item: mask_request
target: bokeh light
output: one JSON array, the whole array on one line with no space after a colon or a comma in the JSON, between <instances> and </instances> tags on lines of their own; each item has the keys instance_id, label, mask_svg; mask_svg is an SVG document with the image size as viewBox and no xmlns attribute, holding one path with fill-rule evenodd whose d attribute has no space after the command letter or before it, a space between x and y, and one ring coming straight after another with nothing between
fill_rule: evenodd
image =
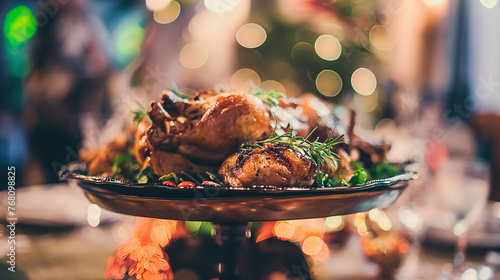
<instances>
[{"instance_id":1,"label":"bokeh light","mask_svg":"<svg viewBox=\"0 0 500 280\"><path fill-rule=\"evenodd\" d=\"M302 243L301 249L304 254L312 256L320 253L323 247L327 245L325 243L320 237L316 236L308 236Z\"/></svg>"},{"instance_id":2,"label":"bokeh light","mask_svg":"<svg viewBox=\"0 0 500 280\"><path fill-rule=\"evenodd\" d=\"M4 25L4 33L7 40L10 44L10 46L7 46L7 50L11 51L21 44L29 39L35 34L37 26L35 17L30 9L26 6L19 6L14 8L8 12L5 18Z\"/></svg>"},{"instance_id":3,"label":"bokeh light","mask_svg":"<svg viewBox=\"0 0 500 280\"><path fill-rule=\"evenodd\" d=\"M311 43L305 42L298 42L292 47L291 54L292 59L297 60L304 60L304 61L308 60L309 55L313 56L314 54L314 48Z\"/></svg>"},{"instance_id":4,"label":"bokeh light","mask_svg":"<svg viewBox=\"0 0 500 280\"><path fill-rule=\"evenodd\" d=\"M480 3L485 7L489 9L493 9L497 4L498 1L496 0L480 0Z\"/></svg>"},{"instance_id":5,"label":"bokeh light","mask_svg":"<svg viewBox=\"0 0 500 280\"><path fill-rule=\"evenodd\" d=\"M343 27L339 24L335 23L328 22L330 23L321 24L318 28L319 28L319 32L323 34L328 34L332 35L338 39L340 41L342 41L343 40L345 36L345 32Z\"/></svg>"},{"instance_id":6,"label":"bokeh light","mask_svg":"<svg viewBox=\"0 0 500 280\"><path fill-rule=\"evenodd\" d=\"M238 4L239 4L240 0L204 0L204 6L209 10L213 12L218 14L222 14L230 12L234 10Z\"/></svg>"},{"instance_id":7,"label":"bokeh light","mask_svg":"<svg viewBox=\"0 0 500 280\"><path fill-rule=\"evenodd\" d=\"M339 231L343 229L345 225L344 221L342 217L343 216L330 216L325 219L325 224L328 232L337 231Z\"/></svg>"},{"instance_id":8,"label":"bokeh light","mask_svg":"<svg viewBox=\"0 0 500 280\"><path fill-rule=\"evenodd\" d=\"M263 44L267 37L266 31L260 25L253 23L247 23L239 28L236 34L236 39L238 43L242 46L246 48L256 48Z\"/></svg>"},{"instance_id":9,"label":"bokeh light","mask_svg":"<svg viewBox=\"0 0 500 280\"><path fill-rule=\"evenodd\" d=\"M145 3L146 4L146 8L151 11L158 11L164 9L170 4L171 0L146 0Z\"/></svg>"},{"instance_id":10,"label":"bokeh light","mask_svg":"<svg viewBox=\"0 0 500 280\"><path fill-rule=\"evenodd\" d=\"M377 81L375 76L372 71L366 68L358 68L358 69L354 71L351 77L351 83L354 90L358 93L362 95L368 95L372 94L375 90L377 86Z\"/></svg>"},{"instance_id":11,"label":"bokeh light","mask_svg":"<svg viewBox=\"0 0 500 280\"><path fill-rule=\"evenodd\" d=\"M192 38L197 38L197 40L210 41L219 36L220 36L220 32L224 27L224 20L219 15L204 11L206 12L200 12L195 14L189 22L188 26L188 30Z\"/></svg>"},{"instance_id":12,"label":"bokeh light","mask_svg":"<svg viewBox=\"0 0 500 280\"><path fill-rule=\"evenodd\" d=\"M181 8L180 4L176 1L172 1L168 6L163 9L159 10L155 10L153 15L154 19L157 23L163 24L167 24L172 22L176 20L180 14Z\"/></svg>"},{"instance_id":13,"label":"bokeh light","mask_svg":"<svg viewBox=\"0 0 500 280\"><path fill-rule=\"evenodd\" d=\"M87 209L87 221L89 225L93 227L97 227L99 225L100 221L101 214L101 210L99 206L95 204L91 204Z\"/></svg>"},{"instance_id":14,"label":"bokeh light","mask_svg":"<svg viewBox=\"0 0 500 280\"><path fill-rule=\"evenodd\" d=\"M119 63L122 67L125 67L140 56L141 45L144 38L144 29L138 24L129 24L121 29L118 35L117 42L117 59Z\"/></svg>"},{"instance_id":15,"label":"bokeh light","mask_svg":"<svg viewBox=\"0 0 500 280\"><path fill-rule=\"evenodd\" d=\"M394 35L389 28L382 25L375 25L370 31L369 35L370 43L376 48L381 51L389 51L393 49L395 45L395 37Z\"/></svg>"},{"instance_id":16,"label":"bokeh light","mask_svg":"<svg viewBox=\"0 0 500 280\"><path fill-rule=\"evenodd\" d=\"M257 72L251 69L247 68L243 68L238 70L232 75L231 80L231 87L234 89L242 89L249 88L252 86L256 86L261 84L261 79Z\"/></svg>"},{"instance_id":17,"label":"bokeh light","mask_svg":"<svg viewBox=\"0 0 500 280\"><path fill-rule=\"evenodd\" d=\"M423 0L423 1L426 5L430 7L434 7L444 2L444 0Z\"/></svg>"},{"instance_id":18,"label":"bokeh light","mask_svg":"<svg viewBox=\"0 0 500 280\"><path fill-rule=\"evenodd\" d=\"M280 222L276 222L273 228L273 233L278 239L285 240L289 240L294 234L295 230L295 226L288 222L284 221L278 221Z\"/></svg>"},{"instance_id":19,"label":"bokeh light","mask_svg":"<svg viewBox=\"0 0 500 280\"><path fill-rule=\"evenodd\" d=\"M185 67L189 69L196 69L201 67L205 64L208 59L209 53L208 49L206 45L200 42L192 42L185 45L182 49L180 53L180 58L181 64Z\"/></svg>"},{"instance_id":20,"label":"bokeh light","mask_svg":"<svg viewBox=\"0 0 500 280\"><path fill-rule=\"evenodd\" d=\"M338 59L341 55L342 47L339 41L336 37L327 34L323 34L316 39L314 47L316 52L319 57L325 60L329 61L333 61Z\"/></svg>"},{"instance_id":21,"label":"bokeh light","mask_svg":"<svg viewBox=\"0 0 500 280\"><path fill-rule=\"evenodd\" d=\"M385 212L377 208L374 208L368 212L368 217L369 215L370 220L377 223L380 228L381 229L385 231L390 231L392 228L392 223L389 218L385 213Z\"/></svg>"},{"instance_id":22,"label":"bokeh light","mask_svg":"<svg viewBox=\"0 0 500 280\"><path fill-rule=\"evenodd\" d=\"M371 112L375 110L377 108L378 104L378 94L379 93L375 92L373 94L369 95L360 95L358 94L354 95L353 99L355 107L360 110L366 112Z\"/></svg>"},{"instance_id":23,"label":"bokeh light","mask_svg":"<svg viewBox=\"0 0 500 280\"><path fill-rule=\"evenodd\" d=\"M316 87L320 93L326 96L331 97L335 96L341 91L342 87L342 80L338 73L332 70L327 69L320 72L316 78Z\"/></svg>"},{"instance_id":24,"label":"bokeh light","mask_svg":"<svg viewBox=\"0 0 500 280\"><path fill-rule=\"evenodd\" d=\"M274 89L277 91L275 92L281 93L286 96L286 92L285 88L282 84L277 81L273 80L267 80L263 82L262 82L259 87L265 91Z\"/></svg>"}]
</instances>

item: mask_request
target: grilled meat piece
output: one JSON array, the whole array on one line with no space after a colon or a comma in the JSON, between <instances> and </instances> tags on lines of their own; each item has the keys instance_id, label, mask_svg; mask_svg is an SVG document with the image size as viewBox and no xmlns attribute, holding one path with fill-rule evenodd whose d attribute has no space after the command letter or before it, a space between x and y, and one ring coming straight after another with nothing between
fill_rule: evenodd
<instances>
[{"instance_id":1,"label":"grilled meat piece","mask_svg":"<svg viewBox=\"0 0 500 280\"><path fill-rule=\"evenodd\" d=\"M251 148L247 150L243 150L230 156L222 165L218 172L225 183L232 187L248 187L264 185L282 187L308 187L312 185L317 174L317 165L307 157L298 153L287 146L282 144L267 144L262 148Z\"/></svg>"},{"instance_id":2,"label":"grilled meat piece","mask_svg":"<svg viewBox=\"0 0 500 280\"><path fill-rule=\"evenodd\" d=\"M218 93L209 91L198 93L193 100L189 101L184 100L180 101L173 93L166 91L162 94L161 102L152 102L147 113L153 122L147 133L148 142L153 147L181 155L193 161L211 165L217 165L221 163L231 154L237 151L240 144L245 140L253 141L264 138L271 132L271 120L268 112L261 100L251 94L242 92Z\"/></svg>"}]
</instances>

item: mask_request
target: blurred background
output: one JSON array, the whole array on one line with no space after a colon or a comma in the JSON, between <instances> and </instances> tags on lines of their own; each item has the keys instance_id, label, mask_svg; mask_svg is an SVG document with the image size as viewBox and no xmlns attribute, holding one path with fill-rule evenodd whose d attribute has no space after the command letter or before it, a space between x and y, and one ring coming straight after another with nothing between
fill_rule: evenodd
<instances>
[{"instance_id":1,"label":"blurred background","mask_svg":"<svg viewBox=\"0 0 500 280\"><path fill-rule=\"evenodd\" d=\"M154 0L142 1L124 0L107 3L88 1L47 0L43 1L2 1L1 12L3 23L1 75L0 144L2 169L14 164L19 172L20 185L58 182L57 171L62 165L75 160L79 148L87 145L96 146L104 143L121 129L135 107L135 101L144 104L158 96L164 87L176 87L187 93L202 89L217 87L231 89L258 86L268 90L274 88L290 97L311 93L337 104L357 109L360 127L373 128L405 127L409 136L422 139L413 155L395 153L407 158L423 157L429 148L443 147L454 152L478 155L491 159L491 146L498 138L487 121L496 119L495 115L500 109L500 98L497 92L500 80L498 47L500 39L492 29L497 24L498 8L495 0L448 1L444 0L401 1L325 0L254 1L244 0L182 1ZM487 114L486 120L480 118L474 126L473 116Z\"/></svg>"},{"instance_id":2,"label":"blurred background","mask_svg":"<svg viewBox=\"0 0 500 280\"><path fill-rule=\"evenodd\" d=\"M444 222L438 219L423 223L455 189L450 182L458 174L467 173L485 186L473 203L479 205L477 219L490 217L488 233L499 233L500 208L493 202L500 200L500 35L500 7L495 0L211 0L122 0L108 1L86 0L5 0L0 2L0 18L3 23L3 33L0 39L0 86L0 170L15 165L17 187L59 183L58 172L62 166L78 159L78 150L83 147L95 147L105 144L129 124L137 102L144 105L156 98L165 87L175 87L186 93L209 88L235 89L256 86L266 89L275 89L289 97L312 93L321 98L357 111L359 126L392 143L389 160L400 162L410 160L422 163L423 179L387 214L413 242L422 240L422 225L430 226L454 224L462 218L450 218L443 212ZM362 224L370 219L382 224L376 230L389 232L384 214L376 214L352 217L351 232L366 232ZM307 227L294 223L268 225L291 239L304 240L289 234L285 229ZM329 224L322 221L323 234L335 231L344 220L332 217ZM475 241L480 249L499 247L500 241L494 238L484 242L484 235ZM463 159L474 162L474 172L465 173ZM435 243L449 238L434 230ZM7 182L7 171L0 173L1 182ZM348 115L340 107L339 115ZM363 248L372 248L367 240ZM450 199L451 205L461 200Z\"/></svg>"}]
</instances>

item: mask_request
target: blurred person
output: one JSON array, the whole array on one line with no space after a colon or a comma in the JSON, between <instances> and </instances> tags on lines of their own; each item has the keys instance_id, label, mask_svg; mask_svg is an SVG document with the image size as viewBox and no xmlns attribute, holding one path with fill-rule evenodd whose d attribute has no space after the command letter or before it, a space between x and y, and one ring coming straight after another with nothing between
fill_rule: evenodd
<instances>
[{"instance_id":1,"label":"blurred person","mask_svg":"<svg viewBox=\"0 0 500 280\"><path fill-rule=\"evenodd\" d=\"M103 119L110 115L111 110L109 94L106 88L106 82L113 70L102 50L89 23L92 19L91 14L85 5L87 1L62 1L58 4L57 9L44 25L40 26L35 37L31 55L32 68L24 82L24 88L26 94L24 112L25 127L28 135L29 143L29 158L25 184L48 183L58 182L58 171L62 165L78 159L77 154L82 138L80 118L83 113L94 114L96 119Z\"/></svg>"}]
</instances>

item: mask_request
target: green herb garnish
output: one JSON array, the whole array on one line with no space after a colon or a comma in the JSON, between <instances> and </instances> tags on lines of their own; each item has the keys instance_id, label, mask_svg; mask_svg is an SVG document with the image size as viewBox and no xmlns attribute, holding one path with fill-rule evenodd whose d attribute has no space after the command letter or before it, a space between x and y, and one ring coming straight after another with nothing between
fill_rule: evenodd
<instances>
[{"instance_id":1,"label":"green herb garnish","mask_svg":"<svg viewBox=\"0 0 500 280\"><path fill-rule=\"evenodd\" d=\"M138 106L138 110L136 111L132 111L133 117L133 121L136 125L136 128L141 121L146 117L148 117L147 111L142 105L137 102L136 102Z\"/></svg>"},{"instance_id":2,"label":"green herb garnish","mask_svg":"<svg viewBox=\"0 0 500 280\"><path fill-rule=\"evenodd\" d=\"M191 99L192 98L180 92L180 90L167 87L166 89L174 94L178 97L182 99L184 99L190 101Z\"/></svg>"},{"instance_id":3,"label":"green herb garnish","mask_svg":"<svg viewBox=\"0 0 500 280\"><path fill-rule=\"evenodd\" d=\"M268 107L276 106L279 104L278 100L279 98L283 98L285 96L282 94L277 92L275 88L266 91L260 88L253 88L253 92L255 96L256 96L260 99L265 102L270 106Z\"/></svg>"},{"instance_id":4,"label":"green herb garnish","mask_svg":"<svg viewBox=\"0 0 500 280\"><path fill-rule=\"evenodd\" d=\"M293 128L288 124L285 130L290 131L280 135L276 133L276 127L270 136L266 139L252 143L246 141L242 144L241 149L244 150L250 147L258 147L264 149L263 145L268 144L282 144L301 154L306 156L317 164L319 170L321 170L326 162L333 171L336 166L336 162L340 160L339 156L332 151L332 147L343 142L338 141L344 136L342 135L332 139L332 133L330 132L327 138L324 142L320 142L318 138L313 141L307 140L314 132L316 128L312 130L306 138L297 136L293 132ZM319 186L324 184L324 178L320 176L316 176L316 182Z\"/></svg>"},{"instance_id":5,"label":"green herb garnish","mask_svg":"<svg viewBox=\"0 0 500 280\"><path fill-rule=\"evenodd\" d=\"M174 182L175 184L179 184L180 182L180 180L176 173L172 172L170 174L164 175L159 178L159 181L163 182L168 181Z\"/></svg>"},{"instance_id":6,"label":"green herb garnish","mask_svg":"<svg viewBox=\"0 0 500 280\"><path fill-rule=\"evenodd\" d=\"M157 181L158 179L151 166L146 166L146 167L142 169L139 173L137 177L137 183L143 184L148 183L152 183Z\"/></svg>"},{"instance_id":7,"label":"green herb garnish","mask_svg":"<svg viewBox=\"0 0 500 280\"><path fill-rule=\"evenodd\" d=\"M400 169L398 168L396 164L389 162L383 162L376 164L372 169L372 177L373 179L377 179L388 178L393 177L402 173Z\"/></svg>"},{"instance_id":8,"label":"green herb garnish","mask_svg":"<svg viewBox=\"0 0 500 280\"><path fill-rule=\"evenodd\" d=\"M360 169L355 170L353 174L353 175L349 181L349 185L352 186L357 186L365 184L368 180L368 175L365 169L363 168L358 168Z\"/></svg>"}]
</instances>

